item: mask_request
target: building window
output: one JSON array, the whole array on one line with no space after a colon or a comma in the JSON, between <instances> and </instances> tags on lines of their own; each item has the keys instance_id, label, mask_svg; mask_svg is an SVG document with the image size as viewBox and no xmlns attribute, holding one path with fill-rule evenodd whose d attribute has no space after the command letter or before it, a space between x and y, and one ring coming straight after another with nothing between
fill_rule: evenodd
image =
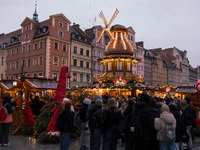
<instances>
[{"instance_id":1,"label":"building window","mask_svg":"<svg viewBox=\"0 0 200 150\"><path fill-rule=\"evenodd\" d=\"M140 65L138 65L138 70L140 70Z\"/></svg>"},{"instance_id":2,"label":"building window","mask_svg":"<svg viewBox=\"0 0 200 150\"><path fill-rule=\"evenodd\" d=\"M112 62L108 62L108 71L111 71L112 69Z\"/></svg>"},{"instance_id":3,"label":"building window","mask_svg":"<svg viewBox=\"0 0 200 150\"><path fill-rule=\"evenodd\" d=\"M84 61L80 60L80 67L83 67L83 62Z\"/></svg>"},{"instance_id":4,"label":"building window","mask_svg":"<svg viewBox=\"0 0 200 150\"><path fill-rule=\"evenodd\" d=\"M73 73L73 81L77 81L77 74L75 73Z\"/></svg>"},{"instance_id":5,"label":"building window","mask_svg":"<svg viewBox=\"0 0 200 150\"><path fill-rule=\"evenodd\" d=\"M83 82L83 74L80 74L80 82Z\"/></svg>"},{"instance_id":6,"label":"building window","mask_svg":"<svg viewBox=\"0 0 200 150\"><path fill-rule=\"evenodd\" d=\"M27 66L30 67L30 65L31 59L27 59Z\"/></svg>"},{"instance_id":7,"label":"building window","mask_svg":"<svg viewBox=\"0 0 200 150\"><path fill-rule=\"evenodd\" d=\"M12 61L11 63L11 69L13 69L13 67L14 63Z\"/></svg>"},{"instance_id":8,"label":"building window","mask_svg":"<svg viewBox=\"0 0 200 150\"><path fill-rule=\"evenodd\" d=\"M16 61L15 66L16 69L18 69L18 61Z\"/></svg>"},{"instance_id":9,"label":"building window","mask_svg":"<svg viewBox=\"0 0 200 150\"><path fill-rule=\"evenodd\" d=\"M89 56L89 50L86 51L86 56Z\"/></svg>"},{"instance_id":10,"label":"building window","mask_svg":"<svg viewBox=\"0 0 200 150\"><path fill-rule=\"evenodd\" d=\"M103 72L105 72L105 66L103 64Z\"/></svg>"},{"instance_id":11,"label":"building window","mask_svg":"<svg viewBox=\"0 0 200 150\"><path fill-rule=\"evenodd\" d=\"M62 58L62 65L66 65L66 58Z\"/></svg>"},{"instance_id":12,"label":"building window","mask_svg":"<svg viewBox=\"0 0 200 150\"><path fill-rule=\"evenodd\" d=\"M57 80L57 75L58 77L57 73L53 73L53 79L56 80Z\"/></svg>"},{"instance_id":13,"label":"building window","mask_svg":"<svg viewBox=\"0 0 200 150\"><path fill-rule=\"evenodd\" d=\"M14 50L12 48L11 53L12 56L14 54Z\"/></svg>"},{"instance_id":14,"label":"building window","mask_svg":"<svg viewBox=\"0 0 200 150\"><path fill-rule=\"evenodd\" d=\"M31 47L30 49L31 45L28 45L28 50L26 51L30 51Z\"/></svg>"},{"instance_id":15,"label":"building window","mask_svg":"<svg viewBox=\"0 0 200 150\"><path fill-rule=\"evenodd\" d=\"M56 41L54 47L56 49L58 49L58 43Z\"/></svg>"},{"instance_id":16,"label":"building window","mask_svg":"<svg viewBox=\"0 0 200 150\"><path fill-rule=\"evenodd\" d=\"M119 61L117 63L117 70L122 70L122 63L123 62Z\"/></svg>"},{"instance_id":17,"label":"building window","mask_svg":"<svg viewBox=\"0 0 200 150\"><path fill-rule=\"evenodd\" d=\"M63 45L63 51L66 51L66 45Z\"/></svg>"},{"instance_id":18,"label":"building window","mask_svg":"<svg viewBox=\"0 0 200 150\"><path fill-rule=\"evenodd\" d=\"M98 56L99 58L101 53L99 52L98 52Z\"/></svg>"},{"instance_id":19,"label":"building window","mask_svg":"<svg viewBox=\"0 0 200 150\"><path fill-rule=\"evenodd\" d=\"M22 67L26 66L25 65L25 60L23 58L22 63Z\"/></svg>"},{"instance_id":20,"label":"building window","mask_svg":"<svg viewBox=\"0 0 200 150\"><path fill-rule=\"evenodd\" d=\"M73 61L73 65L76 66L77 66L77 59L74 59Z\"/></svg>"},{"instance_id":21,"label":"building window","mask_svg":"<svg viewBox=\"0 0 200 150\"><path fill-rule=\"evenodd\" d=\"M3 79L3 74L1 74L1 79Z\"/></svg>"},{"instance_id":22,"label":"building window","mask_svg":"<svg viewBox=\"0 0 200 150\"><path fill-rule=\"evenodd\" d=\"M77 48L78 47L74 46L74 53L77 53Z\"/></svg>"},{"instance_id":23,"label":"building window","mask_svg":"<svg viewBox=\"0 0 200 150\"><path fill-rule=\"evenodd\" d=\"M7 51L7 56L9 56L9 51Z\"/></svg>"},{"instance_id":24,"label":"building window","mask_svg":"<svg viewBox=\"0 0 200 150\"><path fill-rule=\"evenodd\" d=\"M4 65L4 57L2 57L1 60L1 65Z\"/></svg>"},{"instance_id":25,"label":"building window","mask_svg":"<svg viewBox=\"0 0 200 150\"><path fill-rule=\"evenodd\" d=\"M143 66L141 66L141 71L143 71Z\"/></svg>"},{"instance_id":26,"label":"building window","mask_svg":"<svg viewBox=\"0 0 200 150\"><path fill-rule=\"evenodd\" d=\"M26 41L28 38L28 34L26 34L25 37Z\"/></svg>"},{"instance_id":27,"label":"building window","mask_svg":"<svg viewBox=\"0 0 200 150\"><path fill-rule=\"evenodd\" d=\"M56 56L54 56L53 63L53 65L58 65L58 57Z\"/></svg>"},{"instance_id":28,"label":"building window","mask_svg":"<svg viewBox=\"0 0 200 150\"><path fill-rule=\"evenodd\" d=\"M41 72L40 74L39 72L39 77L43 77Z\"/></svg>"},{"instance_id":29,"label":"building window","mask_svg":"<svg viewBox=\"0 0 200 150\"><path fill-rule=\"evenodd\" d=\"M40 48L41 50L43 46L43 42L40 42Z\"/></svg>"},{"instance_id":30,"label":"building window","mask_svg":"<svg viewBox=\"0 0 200 150\"><path fill-rule=\"evenodd\" d=\"M60 30L59 33L59 37L63 37L63 34Z\"/></svg>"},{"instance_id":31,"label":"building window","mask_svg":"<svg viewBox=\"0 0 200 150\"><path fill-rule=\"evenodd\" d=\"M33 59L33 65L36 66L37 64L37 58L35 56Z\"/></svg>"},{"instance_id":32,"label":"building window","mask_svg":"<svg viewBox=\"0 0 200 150\"><path fill-rule=\"evenodd\" d=\"M98 65L98 69L100 72L101 65Z\"/></svg>"},{"instance_id":33,"label":"building window","mask_svg":"<svg viewBox=\"0 0 200 150\"><path fill-rule=\"evenodd\" d=\"M37 50L37 43L34 44L34 49Z\"/></svg>"},{"instance_id":34,"label":"building window","mask_svg":"<svg viewBox=\"0 0 200 150\"><path fill-rule=\"evenodd\" d=\"M89 68L89 62L86 63L86 68Z\"/></svg>"},{"instance_id":35,"label":"building window","mask_svg":"<svg viewBox=\"0 0 200 150\"><path fill-rule=\"evenodd\" d=\"M59 27L63 27L63 24L61 23L59 23Z\"/></svg>"},{"instance_id":36,"label":"building window","mask_svg":"<svg viewBox=\"0 0 200 150\"><path fill-rule=\"evenodd\" d=\"M87 75L86 78L87 82L90 82L90 75Z\"/></svg>"},{"instance_id":37,"label":"building window","mask_svg":"<svg viewBox=\"0 0 200 150\"><path fill-rule=\"evenodd\" d=\"M18 54L18 48L16 48L16 54Z\"/></svg>"},{"instance_id":38,"label":"building window","mask_svg":"<svg viewBox=\"0 0 200 150\"><path fill-rule=\"evenodd\" d=\"M37 77L36 72L35 74L34 72L33 77Z\"/></svg>"},{"instance_id":39,"label":"building window","mask_svg":"<svg viewBox=\"0 0 200 150\"><path fill-rule=\"evenodd\" d=\"M25 53L25 46L23 46L22 49L22 53Z\"/></svg>"},{"instance_id":40,"label":"building window","mask_svg":"<svg viewBox=\"0 0 200 150\"><path fill-rule=\"evenodd\" d=\"M83 55L83 48L80 48L80 54Z\"/></svg>"},{"instance_id":41,"label":"building window","mask_svg":"<svg viewBox=\"0 0 200 150\"><path fill-rule=\"evenodd\" d=\"M42 56L40 56L39 59L39 65L42 65Z\"/></svg>"},{"instance_id":42,"label":"building window","mask_svg":"<svg viewBox=\"0 0 200 150\"><path fill-rule=\"evenodd\" d=\"M95 70L95 63L92 63L92 69Z\"/></svg>"},{"instance_id":43,"label":"building window","mask_svg":"<svg viewBox=\"0 0 200 150\"><path fill-rule=\"evenodd\" d=\"M29 26L26 26L26 30L29 30Z\"/></svg>"}]
</instances>

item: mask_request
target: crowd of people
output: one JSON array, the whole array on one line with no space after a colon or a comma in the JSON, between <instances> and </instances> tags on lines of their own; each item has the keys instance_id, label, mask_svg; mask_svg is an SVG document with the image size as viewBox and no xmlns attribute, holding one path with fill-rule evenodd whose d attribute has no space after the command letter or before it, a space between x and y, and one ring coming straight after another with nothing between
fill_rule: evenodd
<instances>
[{"instance_id":1,"label":"crowd of people","mask_svg":"<svg viewBox=\"0 0 200 150\"><path fill-rule=\"evenodd\" d=\"M189 150L192 150L192 142L194 139L193 130L197 125L195 120L197 117L195 109L191 103L191 99L186 96L184 100L172 99L170 94L164 99L162 98L152 97L145 93L143 93L137 97L130 97L127 101L122 94L117 100L113 97L111 97L107 94L103 95L103 96L96 94L92 100L85 98L83 102L83 105L79 112L82 121L81 126L81 130L80 145L79 149L82 150L89 148L91 150L100 150L102 147L102 150L117 150L117 143L120 139L125 150L179 150L183 149L183 146ZM86 124L88 124L90 131L90 145L87 145L86 138L87 134L85 133Z\"/></svg>"}]
</instances>

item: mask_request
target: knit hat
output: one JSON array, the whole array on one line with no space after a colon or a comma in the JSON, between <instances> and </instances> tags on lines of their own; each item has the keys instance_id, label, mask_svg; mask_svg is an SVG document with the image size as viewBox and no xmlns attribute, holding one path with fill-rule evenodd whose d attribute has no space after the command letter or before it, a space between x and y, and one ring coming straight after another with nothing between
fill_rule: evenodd
<instances>
[{"instance_id":1,"label":"knit hat","mask_svg":"<svg viewBox=\"0 0 200 150\"><path fill-rule=\"evenodd\" d=\"M140 97L140 101L144 101L145 102L148 104L149 104L151 100L148 94L144 93L142 93Z\"/></svg>"},{"instance_id":2,"label":"knit hat","mask_svg":"<svg viewBox=\"0 0 200 150\"><path fill-rule=\"evenodd\" d=\"M63 104L67 101L72 101L70 99L66 98L64 98L62 104ZM74 108L72 104L71 106L71 111L75 112L74 111Z\"/></svg>"},{"instance_id":3,"label":"knit hat","mask_svg":"<svg viewBox=\"0 0 200 150\"><path fill-rule=\"evenodd\" d=\"M189 103L190 105L191 99L190 98L186 96L185 99L188 105Z\"/></svg>"},{"instance_id":4,"label":"knit hat","mask_svg":"<svg viewBox=\"0 0 200 150\"><path fill-rule=\"evenodd\" d=\"M94 99L93 97L92 103L96 103L94 102L98 99L102 99L102 96L98 94L95 94Z\"/></svg>"},{"instance_id":5,"label":"knit hat","mask_svg":"<svg viewBox=\"0 0 200 150\"><path fill-rule=\"evenodd\" d=\"M68 67L66 66L62 66L60 73L59 80L58 80L56 92L54 98L54 102L63 102L63 98L66 98L66 74L68 71Z\"/></svg>"},{"instance_id":6,"label":"knit hat","mask_svg":"<svg viewBox=\"0 0 200 150\"><path fill-rule=\"evenodd\" d=\"M165 112L164 111L170 112L168 105L164 104L163 104L161 108L161 112Z\"/></svg>"},{"instance_id":7,"label":"knit hat","mask_svg":"<svg viewBox=\"0 0 200 150\"><path fill-rule=\"evenodd\" d=\"M83 101L83 104L90 105L91 104L91 100L87 98L86 97Z\"/></svg>"}]
</instances>

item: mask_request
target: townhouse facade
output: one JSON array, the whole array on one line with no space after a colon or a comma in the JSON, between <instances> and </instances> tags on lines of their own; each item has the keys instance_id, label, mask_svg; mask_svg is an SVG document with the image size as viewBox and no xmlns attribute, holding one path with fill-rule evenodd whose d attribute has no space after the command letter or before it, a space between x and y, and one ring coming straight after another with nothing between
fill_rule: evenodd
<instances>
[{"instance_id":1,"label":"townhouse facade","mask_svg":"<svg viewBox=\"0 0 200 150\"><path fill-rule=\"evenodd\" d=\"M79 24L72 24L74 25L70 26L71 37L70 60L70 72L72 76L72 77L70 80L69 87L72 88L78 86L88 86L91 84L92 74L91 70L92 60L92 48L91 43L89 38L83 30L81 29L80 28Z\"/></svg>"},{"instance_id":2,"label":"townhouse facade","mask_svg":"<svg viewBox=\"0 0 200 150\"><path fill-rule=\"evenodd\" d=\"M196 68L193 68L190 64L189 69L189 85L192 86L193 86L197 83L198 79L198 73Z\"/></svg>"}]
</instances>

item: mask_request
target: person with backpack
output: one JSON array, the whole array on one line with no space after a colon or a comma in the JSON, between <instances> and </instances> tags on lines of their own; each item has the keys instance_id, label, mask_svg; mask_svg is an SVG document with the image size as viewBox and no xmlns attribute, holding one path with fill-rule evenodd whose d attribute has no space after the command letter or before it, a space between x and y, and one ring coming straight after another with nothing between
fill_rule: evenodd
<instances>
[{"instance_id":1,"label":"person with backpack","mask_svg":"<svg viewBox=\"0 0 200 150\"><path fill-rule=\"evenodd\" d=\"M122 115L120 110L118 108L116 103L116 99L114 98L112 98L108 100L108 102L106 110L104 110L103 115L105 123L105 131L103 137L103 150L116 150L117 148L117 144L118 126L120 122L121 118Z\"/></svg>"},{"instance_id":2,"label":"person with backpack","mask_svg":"<svg viewBox=\"0 0 200 150\"><path fill-rule=\"evenodd\" d=\"M175 133L176 125L176 120L173 115L174 114L170 113L170 110L168 106L169 105L163 104L161 108L161 111L160 118L155 118L155 128L157 131L157 139L159 140L159 144L160 150L174 150L174 143L176 136L176 131Z\"/></svg>"},{"instance_id":3,"label":"person with backpack","mask_svg":"<svg viewBox=\"0 0 200 150\"><path fill-rule=\"evenodd\" d=\"M89 112L88 118L87 120L89 121L90 137L90 150L100 150L101 145L101 141L102 133L104 129L104 122L102 108L103 110L103 103L102 99L97 99L95 102L95 104L88 108L88 114Z\"/></svg>"},{"instance_id":4,"label":"person with backpack","mask_svg":"<svg viewBox=\"0 0 200 150\"><path fill-rule=\"evenodd\" d=\"M84 150L87 149L86 140L87 135L86 134L84 131L86 120L86 119L88 112L88 107L91 103L91 100L87 98L86 97L83 101L83 105L80 110L79 112L81 121L82 122L81 125L81 129L80 144L80 150Z\"/></svg>"},{"instance_id":5,"label":"person with backpack","mask_svg":"<svg viewBox=\"0 0 200 150\"><path fill-rule=\"evenodd\" d=\"M75 115L73 111L71 111L71 108L72 104L70 100L63 102L63 109L59 117L58 116L58 120L60 117L61 123L59 123L59 127L58 129L58 125L56 121L56 127L60 132L60 150L68 150L70 142L70 132L74 132L75 128L73 123L74 119L74 115Z\"/></svg>"},{"instance_id":6,"label":"person with backpack","mask_svg":"<svg viewBox=\"0 0 200 150\"><path fill-rule=\"evenodd\" d=\"M133 115L131 119L130 126L130 133L128 143L128 150L158 150L159 148L158 143L156 137L156 131L154 127L154 120L157 115L151 108L149 105L150 105L151 98L150 97L147 93L142 93L137 101L133 110ZM135 142L135 146L134 144Z\"/></svg>"},{"instance_id":7,"label":"person with backpack","mask_svg":"<svg viewBox=\"0 0 200 150\"><path fill-rule=\"evenodd\" d=\"M9 134L11 126L12 120L12 114L14 110L11 105L12 102L10 101L12 100L10 96L4 96L2 105L1 106L5 107L7 109L7 113L8 113L6 118L4 120L0 121L0 146L2 146L7 147L9 144Z\"/></svg>"}]
</instances>

